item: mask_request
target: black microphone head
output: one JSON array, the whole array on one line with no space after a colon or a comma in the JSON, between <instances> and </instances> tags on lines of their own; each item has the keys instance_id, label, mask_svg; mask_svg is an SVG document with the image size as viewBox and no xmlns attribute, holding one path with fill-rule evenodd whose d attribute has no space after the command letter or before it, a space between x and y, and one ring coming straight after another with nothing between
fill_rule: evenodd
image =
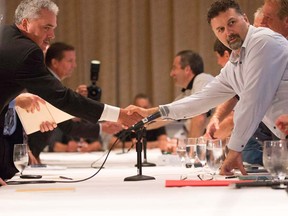
<instances>
[{"instance_id":1,"label":"black microphone head","mask_svg":"<svg viewBox=\"0 0 288 216\"><path fill-rule=\"evenodd\" d=\"M129 128L127 129L130 130L137 130L141 128L147 123L148 123L160 117L161 117L161 115L160 111L158 111L154 113L145 118L144 118L140 121L135 124Z\"/></svg>"}]
</instances>

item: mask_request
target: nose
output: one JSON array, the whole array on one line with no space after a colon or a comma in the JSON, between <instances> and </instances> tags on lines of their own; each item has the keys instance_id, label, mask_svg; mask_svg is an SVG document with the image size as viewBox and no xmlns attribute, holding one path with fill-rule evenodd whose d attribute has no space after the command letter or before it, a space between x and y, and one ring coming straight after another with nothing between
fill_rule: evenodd
<instances>
[{"instance_id":1,"label":"nose","mask_svg":"<svg viewBox=\"0 0 288 216\"><path fill-rule=\"evenodd\" d=\"M55 38L55 34L54 29L51 29L48 34L48 36L50 39L54 39Z\"/></svg>"}]
</instances>

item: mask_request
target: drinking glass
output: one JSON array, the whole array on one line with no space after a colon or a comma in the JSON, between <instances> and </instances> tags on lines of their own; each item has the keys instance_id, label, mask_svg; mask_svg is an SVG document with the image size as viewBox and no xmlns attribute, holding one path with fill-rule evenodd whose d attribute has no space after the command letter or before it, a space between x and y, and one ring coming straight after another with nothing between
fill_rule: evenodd
<instances>
[{"instance_id":1,"label":"drinking glass","mask_svg":"<svg viewBox=\"0 0 288 216\"><path fill-rule=\"evenodd\" d=\"M14 164L16 168L17 168L20 173L21 176L22 174L22 173L25 168L28 164L29 157L28 156L28 148L27 144L16 144L14 145L13 158Z\"/></svg>"},{"instance_id":2,"label":"drinking glass","mask_svg":"<svg viewBox=\"0 0 288 216\"><path fill-rule=\"evenodd\" d=\"M186 147L186 153L189 159L186 163L186 167L189 168L191 167L194 168L194 165L197 153L196 152L197 138L186 138L185 140L184 138L184 142Z\"/></svg>"},{"instance_id":3,"label":"drinking glass","mask_svg":"<svg viewBox=\"0 0 288 216\"><path fill-rule=\"evenodd\" d=\"M178 139L177 142L177 146L176 151L179 157L180 157L181 165L183 167L185 166L186 156L187 156L186 151L186 146L184 142L184 139Z\"/></svg>"},{"instance_id":4,"label":"drinking glass","mask_svg":"<svg viewBox=\"0 0 288 216\"><path fill-rule=\"evenodd\" d=\"M279 181L280 185L277 187L273 187L276 188L287 188L284 184L284 180L288 172L288 141L286 140L281 140L277 141L264 141L263 156L263 162L264 166L267 170L272 176L274 180L275 181Z\"/></svg>"},{"instance_id":5,"label":"drinking glass","mask_svg":"<svg viewBox=\"0 0 288 216\"><path fill-rule=\"evenodd\" d=\"M207 142L207 138L203 137L200 137L198 138L197 139L196 149L197 157L198 158L203 168L205 166L206 162L206 150Z\"/></svg>"},{"instance_id":6,"label":"drinking glass","mask_svg":"<svg viewBox=\"0 0 288 216\"><path fill-rule=\"evenodd\" d=\"M219 169L224 159L224 157L222 145L222 140L220 139L209 139L207 142L207 147L206 156L207 164L210 169L212 171L213 179L216 173Z\"/></svg>"}]
</instances>

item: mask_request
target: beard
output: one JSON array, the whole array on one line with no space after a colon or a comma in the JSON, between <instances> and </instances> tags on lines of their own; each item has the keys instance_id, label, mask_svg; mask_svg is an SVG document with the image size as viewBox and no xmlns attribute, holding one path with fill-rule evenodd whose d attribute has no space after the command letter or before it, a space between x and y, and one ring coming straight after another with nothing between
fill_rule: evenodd
<instances>
[{"instance_id":1,"label":"beard","mask_svg":"<svg viewBox=\"0 0 288 216\"><path fill-rule=\"evenodd\" d=\"M241 49L241 47L243 43L243 41L238 34L233 34L229 35L229 36L227 40L227 42L229 46L232 50L238 50L240 47Z\"/></svg>"}]
</instances>

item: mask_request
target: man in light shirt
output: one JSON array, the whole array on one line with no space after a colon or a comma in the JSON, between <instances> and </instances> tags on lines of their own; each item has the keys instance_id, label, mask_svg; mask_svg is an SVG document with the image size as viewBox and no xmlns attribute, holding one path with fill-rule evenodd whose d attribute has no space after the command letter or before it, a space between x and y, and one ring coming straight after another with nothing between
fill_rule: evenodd
<instances>
[{"instance_id":1,"label":"man in light shirt","mask_svg":"<svg viewBox=\"0 0 288 216\"><path fill-rule=\"evenodd\" d=\"M283 36L267 28L256 28L248 23L248 19L241 9L237 2L229 0L223 0L212 3L207 16L208 22L217 38L226 46L232 49L230 60L221 71L219 75L200 92L175 102L146 110L135 109L145 115L155 112L159 110L161 114L162 118L168 118L177 119L188 118L203 113L237 95L241 98L238 102L234 112L234 128L230 140L228 144L229 152L221 168L220 174L225 175L232 175L233 168L238 168L243 174L247 174L243 166L241 153L249 139L253 134L261 121L279 138L286 137L275 125L275 121L278 116L283 113L288 113L288 42Z\"/></svg>"}]
</instances>

